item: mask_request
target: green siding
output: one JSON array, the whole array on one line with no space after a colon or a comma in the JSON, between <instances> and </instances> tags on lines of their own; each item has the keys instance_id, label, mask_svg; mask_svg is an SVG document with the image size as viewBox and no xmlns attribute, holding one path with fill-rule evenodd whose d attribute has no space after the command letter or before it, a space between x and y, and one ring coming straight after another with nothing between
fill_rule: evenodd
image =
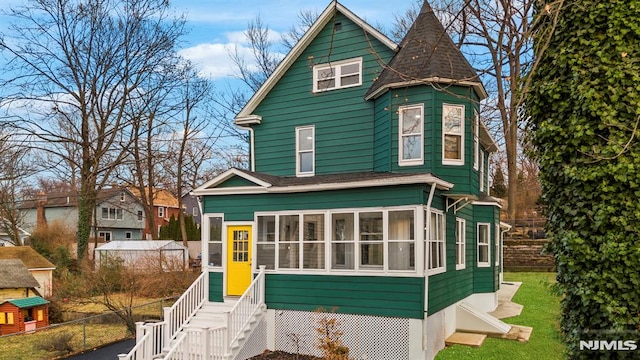
<instances>
[{"instance_id":1,"label":"green siding","mask_svg":"<svg viewBox=\"0 0 640 360\"><path fill-rule=\"evenodd\" d=\"M471 206L466 206L455 214L451 211L446 213L446 226L447 230L446 251L446 272L441 274L430 276L429 281L428 313L432 314L445 308L473 294L474 286L475 248L471 245L476 243L472 240L475 235L473 216L473 210ZM456 270L455 261L455 236L456 218L462 218L466 220L466 262L465 269L461 270Z\"/></svg>"},{"instance_id":2,"label":"green siding","mask_svg":"<svg viewBox=\"0 0 640 360\"><path fill-rule=\"evenodd\" d=\"M495 266L494 242L495 240L495 225L499 223L499 209L495 206L473 206L475 218L474 231L477 233L477 224L478 222L490 224L490 261L491 267L477 267L477 234L473 236L474 260L473 266L475 267L474 276L474 292L480 293L493 292L498 290L498 280L499 268Z\"/></svg>"},{"instance_id":3,"label":"green siding","mask_svg":"<svg viewBox=\"0 0 640 360\"><path fill-rule=\"evenodd\" d=\"M304 275L266 274L266 302L268 308L273 309L308 311L313 311L322 308L328 311L353 314L380 316L403 317L422 319L424 315L424 278L416 277L390 277L356 276Z\"/></svg>"},{"instance_id":4,"label":"green siding","mask_svg":"<svg viewBox=\"0 0 640 360\"><path fill-rule=\"evenodd\" d=\"M418 185L408 186L391 186L383 187L301 193L275 194L256 194L209 196L204 196L204 213L225 213L225 221L254 221L254 212L293 210L316 210L327 209L390 206L415 205L422 204L423 198L424 186Z\"/></svg>"},{"instance_id":5,"label":"green siding","mask_svg":"<svg viewBox=\"0 0 640 360\"><path fill-rule=\"evenodd\" d=\"M223 302L223 272L209 272L209 302Z\"/></svg>"},{"instance_id":6,"label":"green siding","mask_svg":"<svg viewBox=\"0 0 640 360\"><path fill-rule=\"evenodd\" d=\"M334 21L342 22L342 30L333 33L333 21L329 23L318 35L290 68L286 74L274 87L253 113L262 116L262 124L255 126L255 157L256 171L277 175L295 175L295 126L315 125L315 174L321 174L360 171L372 171L373 165L374 103L362 100L369 86L382 70L379 60L388 61L394 55L393 51L371 36L365 37L362 29L339 13ZM313 65L357 57L363 57L363 86L313 93Z\"/></svg>"}]
</instances>

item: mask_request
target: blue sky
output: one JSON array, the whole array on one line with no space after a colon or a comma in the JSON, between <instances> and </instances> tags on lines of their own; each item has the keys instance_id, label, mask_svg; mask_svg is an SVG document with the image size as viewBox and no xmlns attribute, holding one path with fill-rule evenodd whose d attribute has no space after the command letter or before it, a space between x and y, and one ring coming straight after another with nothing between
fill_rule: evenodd
<instances>
[{"instance_id":1,"label":"blue sky","mask_svg":"<svg viewBox=\"0 0 640 360\"><path fill-rule=\"evenodd\" d=\"M242 50L246 50L246 45L243 33L248 23L259 15L263 21L273 33L273 39L279 40L281 33L289 30L298 20L298 15L301 10L311 10L320 13L330 4L330 0L281 0L259 1L255 0L239 1L229 1L175 0L171 3L177 11L186 14L190 31L187 37L181 54L198 65L203 74L214 79L225 78L233 73L233 65L229 62L228 49L236 45ZM380 24L389 28L394 14L403 14L416 0L344 0L340 2L357 15L373 25Z\"/></svg>"}]
</instances>

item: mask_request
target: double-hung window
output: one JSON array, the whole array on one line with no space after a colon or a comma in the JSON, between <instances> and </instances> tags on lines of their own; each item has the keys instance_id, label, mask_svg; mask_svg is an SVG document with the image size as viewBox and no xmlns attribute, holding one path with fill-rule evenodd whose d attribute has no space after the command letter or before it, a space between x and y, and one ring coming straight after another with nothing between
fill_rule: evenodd
<instances>
[{"instance_id":1,"label":"double-hung window","mask_svg":"<svg viewBox=\"0 0 640 360\"><path fill-rule=\"evenodd\" d=\"M383 267L384 252L383 239L383 212L363 212L359 214L360 254L360 265L362 268L377 269L382 269Z\"/></svg>"},{"instance_id":2,"label":"double-hung window","mask_svg":"<svg viewBox=\"0 0 640 360\"><path fill-rule=\"evenodd\" d=\"M464 105L457 105L443 104L443 164L450 165L464 165L464 115L465 109Z\"/></svg>"},{"instance_id":3,"label":"double-hung window","mask_svg":"<svg viewBox=\"0 0 640 360\"><path fill-rule=\"evenodd\" d=\"M313 67L313 92L321 92L336 89L358 86L362 85L362 58L346 60L316 65Z\"/></svg>"},{"instance_id":4,"label":"double-hung window","mask_svg":"<svg viewBox=\"0 0 640 360\"><path fill-rule=\"evenodd\" d=\"M165 208L163 207L158 207L158 217L160 218L164 218L165 216Z\"/></svg>"},{"instance_id":5,"label":"double-hung window","mask_svg":"<svg viewBox=\"0 0 640 360\"><path fill-rule=\"evenodd\" d=\"M304 127L296 127L296 176L313 176L315 171L315 130L314 126L308 126Z\"/></svg>"},{"instance_id":6,"label":"double-hung window","mask_svg":"<svg viewBox=\"0 0 640 360\"><path fill-rule=\"evenodd\" d=\"M402 210L400 211L389 211L388 216L388 229L389 237L388 241L389 263L389 270L415 270L415 244L414 221L414 210Z\"/></svg>"},{"instance_id":7,"label":"double-hung window","mask_svg":"<svg viewBox=\"0 0 640 360\"><path fill-rule=\"evenodd\" d=\"M428 270L432 273L444 272L446 270L445 257L445 230L446 232L444 214L441 212L432 210L429 214L430 218L430 229L428 239L428 248L429 252L428 263Z\"/></svg>"},{"instance_id":8,"label":"double-hung window","mask_svg":"<svg viewBox=\"0 0 640 360\"><path fill-rule=\"evenodd\" d=\"M208 259L206 260L209 266L214 266L218 267L222 265L222 216L209 216L204 219L208 228L208 233L206 236L209 238L204 240L208 242Z\"/></svg>"},{"instance_id":9,"label":"double-hung window","mask_svg":"<svg viewBox=\"0 0 640 360\"><path fill-rule=\"evenodd\" d=\"M465 268L466 264L466 223L465 219L457 218L456 219L456 270L460 270Z\"/></svg>"},{"instance_id":10,"label":"double-hung window","mask_svg":"<svg viewBox=\"0 0 640 360\"><path fill-rule=\"evenodd\" d=\"M485 192L485 156L483 151L480 151L480 162L479 167L480 165L479 174L479 188L481 192Z\"/></svg>"},{"instance_id":11,"label":"double-hung window","mask_svg":"<svg viewBox=\"0 0 640 360\"><path fill-rule=\"evenodd\" d=\"M423 147L424 111L424 106L420 103L419 105L401 106L398 111L399 115L399 158L398 162L400 166L415 165L423 165Z\"/></svg>"},{"instance_id":12,"label":"double-hung window","mask_svg":"<svg viewBox=\"0 0 640 360\"><path fill-rule=\"evenodd\" d=\"M490 267L490 223L478 223L478 256L477 254L478 267Z\"/></svg>"},{"instance_id":13,"label":"double-hung window","mask_svg":"<svg viewBox=\"0 0 640 360\"><path fill-rule=\"evenodd\" d=\"M355 263L354 259L355 251L354 247L355 243L354 231L355 227L354 222L354 213L332 213L331 218L331 269L346 269L351 270L355 269Z\"/></svg>"},{"instance_id":14,"label":"double-hung window","mask_svg":"<svg viewBox=\"0 0 640 360\"><path fill-rule=\"evenodd\" d=\"M110 208L105 207L101 208L101 217L102 219L111 220L122 220L123 218L123 210L120 208Z\"/></svg>"}]
</instances>

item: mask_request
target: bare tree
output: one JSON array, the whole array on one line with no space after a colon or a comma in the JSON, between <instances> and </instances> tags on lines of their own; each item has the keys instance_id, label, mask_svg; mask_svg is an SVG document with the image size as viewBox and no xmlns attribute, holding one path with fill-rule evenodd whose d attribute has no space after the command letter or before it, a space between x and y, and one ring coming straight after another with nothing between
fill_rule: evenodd
<instances>
[{"instance_id":1,"label":"bare tree","mask_svg":"<svg viewBox=\"0 0 640 360\"><path fill-rule=\"evenodd\" d=\"M19 146L19 141L14 141L10 135L2 135L0 140L0 229L9 239L14 245L19 246L23 245L20 226L22 224L23 214L19 209L22 193L26 186L26 179L34 173L34 169L31 165L31 158L27 147Z\"/></svg>"},{"instance_id":2,"label":"bare tree","mask_svg":"<svg viewBox=\"0 0 640 360\"><path fill-rule=\"evenodd\" d=\"M1 83L6 95L3 103L9 112L4 118L17 134L31 140L30 146L43 152L60 156L62 163L70 163L77 166L80 183L78 210L78 258L85 258L97 192L108 183L115 168L127 155L132 138L129 105L137 102L140 95L144 93L143 85L150 75L158 71L163 60L174 55L176 42L184 32L184 19L172 16L166 0L30 0L27 5L9 10L8 16L12 19L9 36L5 35L0 42L0 49L10 58L3 74L9 77ZM69 144L80 151L79 158L62 154L50 144ZM60 122L65 123L72 132L60 130Z\"/></svg>"}]
</instances>

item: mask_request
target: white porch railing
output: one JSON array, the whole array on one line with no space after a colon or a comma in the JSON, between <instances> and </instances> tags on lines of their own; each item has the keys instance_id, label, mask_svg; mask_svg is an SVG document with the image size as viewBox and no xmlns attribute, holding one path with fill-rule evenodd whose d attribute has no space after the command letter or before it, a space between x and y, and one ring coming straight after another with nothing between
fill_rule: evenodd
<instances>
[{"instance_id":1,"label":"white porch railing","mask_svg":"<svg viewBox=\"0 0 640 360\"><path fill-rule=\"evenodd\" d=\"M227 319L226 320L229 331L229 335L230 339L228 343L230 347L238 338L248 325L254 315L259 311L261 306L264 304L265 288L265 266L260 266L259 272L247 289L234 306L226 315Z\"/></svg>"},{"instance_id":2,"label":"white porch railing","mask_svg":"<svg viewBox=\"0 0 640 360\"><path fill-rule=\"evenodd\" d=\"M204 270L200 275L173 305L169 308L164 308L164 322L167 323L164 334L164 342L165 346L169 346L170 342L174 339L184 324L188 322L193 317L197 311L205 302L208 291L206 288L206 277L210 273Z\"/></svg>"},{"instance_id":3,"label":"white porch railing","mask_svg":"<svg viewBox=\"0 0 640 360\"><path fill-rule=\"evenodd\" d=\"M213 329L203 328L191 328L187 327L176 339L176 343L163 359L166 360L225 360L228 353L228 332L226 327L221 327Z\"/></svg>"},{"instance_id":4,"label":"white porch railing","mask_svg":"<svg viewBox=\"0 0 640 360\"><path fill-rule=\"evenodd\" d=\"M141 322L136 323L136 344L128 354L118 354L118 360L142 360L151 359L162 353L163 341L163 333L165 329L165 323L163 322L145 324Z\"/></svg>"}]
</instances>

